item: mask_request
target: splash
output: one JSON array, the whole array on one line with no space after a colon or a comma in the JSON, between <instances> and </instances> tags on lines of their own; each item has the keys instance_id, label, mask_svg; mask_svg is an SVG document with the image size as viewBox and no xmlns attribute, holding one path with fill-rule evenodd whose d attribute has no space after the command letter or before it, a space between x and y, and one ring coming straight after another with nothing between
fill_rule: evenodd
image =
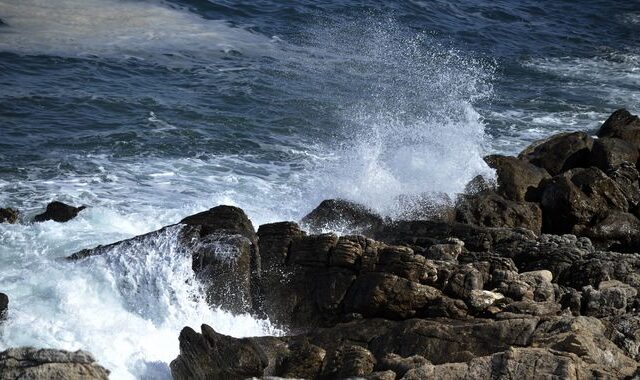
<instances>
[{"instance_id":1,"label":"splash","mask_svg":"<svg viewBox=\"0 0 640 380\"><path fill-rule=\"evenodd\" d=\"M113 379L170 379L168 363L178 355L178 333L186 325L197 329L205 322L221 333L236 336L247 336L280 334L267 321L255 319L248 315L234 315L218 309L211 309L204 299L204 293L191 268L191 257L179 242L180 226L175 226L112 248L104 254L73 263L57 259L71 252L83 243L69 238L98 228L83 216L66 224L47 222L29 226L20 225L8 226L0 231L0 265L7 270L0 279L0 287L11 296L11 307L8 321L4 324L0 340L0 348L28 345L72 350L83 349L91 351L99 362L111 371Z\"/></svg>"},{"instance_id":2,"label":"splash","mask_svg":"<svg viewBox=\"0 0 640 380\"><path fill-rule=\"evenodd\" d=\"M333 163L324 168L322 191L328 196L342 197L363 203L387 215L396 216L413 213L406 207L417 207L410 199L440 198L462 191L466 183L477 174L492 175L482 159L486 146L483 118L474 107L477 103L489 101L493 93L491 84L495 69L495 63L469 57L439 41L433 36L404 29L392 20L379 21L371 18L362 21L350 22L323 28L314 34L316 54L323 57L315 67L321 77L331 78L340 77L341 83L324 83L323 88L335 86L336 96L341 97L340 86L344 87L350 98L344 97L344 107L336 114L342 124Z\"/></svg>"}]
</instances>

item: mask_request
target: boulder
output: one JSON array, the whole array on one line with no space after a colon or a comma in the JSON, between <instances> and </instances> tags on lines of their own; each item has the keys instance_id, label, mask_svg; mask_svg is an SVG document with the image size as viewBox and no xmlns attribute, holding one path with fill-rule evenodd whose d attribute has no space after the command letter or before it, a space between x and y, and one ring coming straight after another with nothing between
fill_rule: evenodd
<instances>
[{"instance_id":1,"label":"boulder","mask_svg":"<svg viewBox=\"0 0 640 380\"><path fill-rule=\"evenodd\" d=\"M603 124L596 135L601 138L606 137L611 137L621 139L631 144L637 148L640 148L640 119L625 109L619 109L614 112Z\"/></svg>"},{"instance_id":2,"label":"boulder","mask_svg":"<svg viewBox=\"0 0 640 380\"><path fill-rule=\"evenodd\" d=\"M322 348L313 344L309 343L308 339L304 338L298 340L294 340L287 345L287 349L276 362L275 372L280 376L286 378L294 378L313 379L318 377L323 369L323 365L326 355L326 351Z\"/></svg>"},{"instance_id":3,"label":"boulder","mask_svg":"<svg viewBox=\"0 0 640 380\"><path fill-rule=\"evenodd\" d=\"M544 168L536 166L525 160L514 157L499 155L489 155L484 158L485 162L492 168L496 170L497 178L497 192L507 199L514 201L538 201L540 197L540 183L545 179L551 178L549 174Z\"/></svg>"},{"instance_id":4,"label":"boulder","mask_svg":"<svg viewBox=\"0 0 640 380\"><path fill-rule=\"evenodd\" d=\"M543 232L558 234L563 234L567 233L580 234L584 228L590 225L594 219L603 218L608 214L609 210L628 211L629 204L624 194L614 180L609 177L599 169L593 167L572 169L554 177L545 184L541 201L543 213Z\"/></svg>"},{"instance_id":5,"label":"boulder","mask_svg":"<svg viewBox=\"0 0 640 380\"><path fill-rule=\"evenodd\" d=\"M170 363L172 376L175 380L190 379L244 379L254 377L261 377L269 364L270 359L262 343L266 339L261 340L253 338L238 339L215 332L209 325L202 325L200 334L188 327L184 328L180 334L180 355Z\"/></svg>"},{"instance_id":6,"label":"boulder","mask_svg":"<svg viewBox=\"0 0 640 380\"><path fill-rule=\"evenodd\" d=\"M301 224L307 228L312 233L320 233L332 231L347 234L357 234L372 235L383 223L383 218L365 206L348 201L339 199L329 199L324 201L301 220Z\"/></svg>"},{"instance_id":7,"label":"boulder","mask_svg":"<svg viewBox=\"0 0 640 380\"><path fill-rule=\"evenodd\" d=\"M376 363L376 359L370 351L363 347L358 345L345 345L340 347L327 356L325 365L321 374L321 378L332 379L361 378L369 375L372 373Z\"/></svg>"},{"instance_id":8,"label":"boulder","mask_svg":"<svg viewBox=\"0 0 640 380\"><path fill-rule=\"evenodd\" d=\"M460 222L475 225L489 227L507 227L512 228L519 227L529 229L535 233L540 234L542 223L542 213L538 204L531 202L519 202L508 200L490 190L481 192L475 195L462 197L458 205L456 219Z\"/></svg>"},{"instance_id":9,"label":"boulder","mask_svg":"<svg viewBox=\"0 0 640 380\"><path fill-rule=\"evenodd\" d=\"M0 353L0 380L35 379L58 379L81 380L108 380L109 371L95 362L91 354L84 351L71 352L53 349L39 349L28 347L12 348Z\"/></svg>"},{"instance_id":10,"label":"boulder","mask_svg":"<svg viewBox=\"0 0 640 380\"><path fill-rule=\"evenodd\" d=\"M0 208L0 223L4 223L13 224L17 222L19 217L19 212L16 210L12 208Z\"/></svg>"},{"instance_id":11,"label":"boulder","mask_svg":"<svg viewBox=\"0 0 640 380\"><path fill-rule=\"evenodd\" d=\"M601 281L596 290L590 285L583 288L583 314L586 315L600 317L614 316L624 314L631 305L638 292L635 288L623 282L615 280Z\"/></svg>"},{"instance_id":12,"label":"boulder","mask_svg":"<svg viewBox=\"0 0 640 380\"><path fill-rule=\"evenodd\" d=\"M407 357L403 357L399 355L391 353L386 355L379 360L376 366L376 370L388 370L393 371L395 375L399 378L405 375L405 373L412 369L431 364L427 359L419 355L415 355Z\"/></svg>"},{"instance_id":13,"label":"boulder","mask_svg":"<svg viewBox=\"0 0 640 380\"><path fill-rule=\"evenodd\" d=\"M593 147L591 153L591 164L599 168L604 171L614 168L623 163L629 163L635 166L639 157L638 147L624 140L617 138L603 137L598 139L594 140Z\"/></svg>"},{"instance_id":14,"label":"boulder","mask_svg":"<svg viewBox=\"0 0 640 380\"><path fill-rule=\"evenodd\" d=\"M48 204L45 212L34 217L34 222L42 222L52 220L58 222L66 222L76 217L80 211L84 210L87 206L74 207L58 201L55 201Z\"/></svg>"},{"instance_id":15,"label":"boulder","mask_svg":"<svg viewBox=\"0 0 640 380\"><path fill-rule=\"evenodd\" d=\"M535 142L520 153L518 158L527 161L536 166L546 169L550 175L555 176L567 170L580 167L587 167L590 163L590 154L593 144L593 139L585 133L581 132L569 132L565 133L560 133L543 140Z\"/></svg>"},{"instance_id":16,"label":"boulder","mask_svg":"<svg viewBox=\"0 0 640 380\"><path fill-rule=\"evenodd\" d=\"M598 220L591 226L582 231L583 235L589 237L595 245L602 249L626 252L635 252L640 246L640 220L632 214L616 210L608 212L604 218Z\"/></svg>"},{"instance_id":17,"label":"boulder","mask_svg":"<svg viewBox=\"0 0 640 380\"><path fill-rule=\"evenodd\" d=\"M0 321L6 318L8 311L9 299L7 295L3 293L0 293Z\"/></svg>"}]
</instances>

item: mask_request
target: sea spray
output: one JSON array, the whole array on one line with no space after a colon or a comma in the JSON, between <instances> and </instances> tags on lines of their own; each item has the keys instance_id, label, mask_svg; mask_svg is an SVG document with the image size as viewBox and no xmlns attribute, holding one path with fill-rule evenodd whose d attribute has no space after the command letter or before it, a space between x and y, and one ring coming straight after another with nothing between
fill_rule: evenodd
<instances>
[{"instance_id":1,"label":"sea spray","mask_svg":"<svg viewBox=\"0 0 640 380\"><path fill-rule=\"evenodd\" d=\"M475 108L477 103L490 101L493 95L492 82L496 64L490 60L475 58L451 47L429 34L419 33L400 26L395 20L370 16L363 19L318 27L308 38L313 46L313 60L304 61L312 70L311 75L319 82L318 87L338 98L343 106L334 113L342 126L334 137L332 158L319 172L318 198L341 197L363 203L389 216L416 214L406 207L419 207L418 202L407 202L407 198L440 200L444 194L454 198L470 179L479 174L493 175L481 158L487 149L484 120Z\"/></svg>"}]
</instances>

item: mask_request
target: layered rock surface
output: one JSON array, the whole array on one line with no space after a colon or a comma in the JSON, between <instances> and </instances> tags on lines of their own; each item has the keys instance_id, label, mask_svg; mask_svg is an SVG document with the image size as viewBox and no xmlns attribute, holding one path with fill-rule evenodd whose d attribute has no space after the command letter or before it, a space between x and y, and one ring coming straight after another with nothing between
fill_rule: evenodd
<instances>
[{"instance_id":1,"label":"layered rock surface","mask_svg":"<svg viewBox=\"0 0 640 380\"><path fill-rule=\"evenodd\" d=\"M107 380L110 372L96 363L91 354L83 351L70 352L61 350L47 349L38 349L27 347L20 347L0 352L0 380L37 379L99 380Z\"/></svg>"}]
</instances>

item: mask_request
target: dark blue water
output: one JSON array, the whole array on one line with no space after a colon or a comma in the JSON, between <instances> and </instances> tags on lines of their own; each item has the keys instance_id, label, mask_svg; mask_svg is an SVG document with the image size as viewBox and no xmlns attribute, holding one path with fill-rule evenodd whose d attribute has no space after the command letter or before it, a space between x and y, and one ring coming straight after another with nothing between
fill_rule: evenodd
<instances>
[{"instance_id":1,"label":"dark blue water","mask_svg":"<svg viewBox=\"0 0 640 380\"><path fill-rule=\"evenodd\" d=\"M0 269L0 289L10 294L16 307L1 346L28 344L89 349L118 372L116 378L166 371L166 363L178 352L174 340L181 325L204 322L230 324L225 331L236 335L259 334L259 326L205 313L202 305L172 299L150 311L124 303L132 284L160 286L139 294L155 294L184 285L183 279L162 269L166 251L149 249L160 264L155 268L123 262L102 273L77 269L72 273L55 259L78 249L135 235L175 221L186 215L222 203L243 206L255 223L299 218L325 198L340 196L362 202L390 216L404 212L398 200L438 193L456 194L477 173L491 174L481 157L492 152L515 153L532 141L563 130L595 130L611 111L622 106L640 113L640 2L636 1L365 1L308 1L0 0L0 179L0 205L21 208L26 221L52 199L93 206L69 224L0 225ZM97 295L105 301L91 305L112 318L98 318L80 306ZM132 325L114 338L123 342L121 353L110 350L113 332L122 325L118 318ZM47 270L59 285L32 275ZM169 351L155 351L158 338ZM155 315L170 315L159 323Z\"/></svg>"}]
</instances>

